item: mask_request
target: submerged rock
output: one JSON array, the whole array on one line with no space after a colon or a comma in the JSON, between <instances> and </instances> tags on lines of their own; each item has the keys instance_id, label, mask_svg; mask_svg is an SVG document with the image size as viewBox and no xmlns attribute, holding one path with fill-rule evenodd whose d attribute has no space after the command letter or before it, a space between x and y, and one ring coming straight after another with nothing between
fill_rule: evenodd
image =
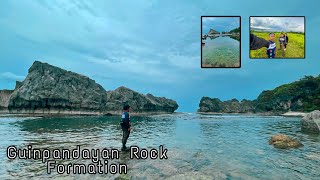
<instances>
[{"instance_id":1,"label":"submerged rock","mask_svg":"<svg viewBox=\"0 0 320 180\"><path fill-rule=\"evenodd\" d=\"M269 144L275 146L273 147L283 149L292 148L297 148L303 146L303 144L296 140L286 135L280 134L278 135L273 135L269 141Z\"/></svg>"},{"instance_id":2,"label":"submerged rock","mask_svg":"<svg viewBox=\"0 0 320 180\"><path fill-rule=\"evenodd\" d=\"M156 97L150 94L144 95L136 92L125 87L121 87L113 91L107 91L99 84L88 77L53 66L46 63L35 61L29 70L26 79L22 82L16 82L16 87L14 91L0 93L0 106L8 107L9 113L26 113L31 114L35 113L46 114L84 114L88 115L93 114L103 114L108 115L121 113L124 104L128 104L132 107L133 111L139 113L173 113L178 107L177 103L173 100L162 97Z\"/></svg>"},{"instance_id":3,"label":"submerged rock","mask_svg":"<svg viewBox=\"0 0 320 180\"><path fill-rule=\"evenodd\" d=\"M301 130L305 132L312 133L320 133L320 112L319 110L315 110L310 113L306 114L301 120Z\"/></svg>"}]
</instances>

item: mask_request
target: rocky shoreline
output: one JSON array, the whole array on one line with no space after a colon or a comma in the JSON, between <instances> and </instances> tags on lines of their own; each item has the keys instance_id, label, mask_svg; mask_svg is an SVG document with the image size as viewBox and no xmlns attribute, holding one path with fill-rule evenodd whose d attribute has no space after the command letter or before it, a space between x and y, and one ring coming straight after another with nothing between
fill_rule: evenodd
<instances>
[{"instance_id":1,"label":"rocky shoreline","mask_svg":"<svg viewBox=\"0 0 320 180\"><path fill-rule=\"evenodd\" d=\"M57 115L108 115L121 114L122 108L125 104L129 104L133 110L132 114L146 115L151 114L157 114L172 113L179 107L176 101L162 97L157 97L150 94L142 94L122 86L114 90L107 91L99 84L88 77L53 66L46 63L35 61L28 71L28 75L23 82L17 82L14 90L0 90L0 113L5 114L7 113L12 114Z\"/></svg>"}]
</instances>

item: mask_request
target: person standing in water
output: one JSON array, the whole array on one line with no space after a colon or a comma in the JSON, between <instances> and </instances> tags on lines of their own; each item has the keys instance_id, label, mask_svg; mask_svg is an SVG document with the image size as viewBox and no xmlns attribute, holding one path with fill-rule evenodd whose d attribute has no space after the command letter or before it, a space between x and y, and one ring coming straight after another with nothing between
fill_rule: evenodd
<instances>
[{"instance_id":1,"label":"person standing in water","mask_svg":"<svg viewBox=\"0 0 320 180\"><path fill-rule=\"evenodd\" d=\"M121 123L120 123L123 133L122 142L122 146L121 150L125 150L127 149L126 144L127 140L129 137L131 129L130 126L131 128L130 116L129 111L130 113L130 107L129 105L125 105L123 108L122 117Z\"/></svg>"}]
</instances>

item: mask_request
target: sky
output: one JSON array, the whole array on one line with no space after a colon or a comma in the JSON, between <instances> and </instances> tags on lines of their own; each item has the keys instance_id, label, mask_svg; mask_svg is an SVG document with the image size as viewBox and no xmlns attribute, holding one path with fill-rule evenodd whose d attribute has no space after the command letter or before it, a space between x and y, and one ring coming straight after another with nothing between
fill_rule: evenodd
<instances>
[{"instance_id":1,"label":"sky","mask_svg":"<svg viewBox=\"0 0 320 180\"><path fill-rule=\"evenodd\" d=\"M248 0L243 1L235 0L215 2L213 6L211 0L194 1L144 0L131 1L75 0L1 0L0 11L0 89L13 89L16 80L23 80L26 76L29 68L36 59L65 69L85 75L93 79L107 90L113 90L120 86L125 86L143 94L150 93L156 96L166 97L176 100L179 105L178 112L193 112L197 111L201 97L206 96L219 98L224 101L233 98L242 99L254 99L264 90L269 90L285 83L289 83L299 79L306 75L320 75L319 46L319 33L320 16L317 1L285 0L281 1L285 6L273 6L272 11L261 5L261 2ZM283 16L294 15L306 16L306 59L266 60L257 60L249 59L249 16L272 16ZM200 58L201 26L201 16L238 16L242 17L241 68L233 69L201 69ZM268 4L278 4L278 1L268 0Z\"/></svg>"},{"instance_id":2,"label":"sky","mask_svg":"<svg viewBox=\"0 0 320 180\"><path fill-rule=\"evenodd\" d=\"M250 25L251 29L267 31L280 32L284 31L285 32L291 32L289 31L298 32L304 32L304 28L305 22L304 17L251 17L250 20Z\"/></svg>"},{"instance_id":3,"label":"sky","mask_svg":"<svg viewBox=\"0 0 320 180\"><path fill-rule=\"evenodd\" d=\"M202 17L202 34L206 34L211 30L209 29L213 29L221 33L223 31L228 32L236 28L240 27L240 18L238 17Z\"/></svg>"}]
</instances>

